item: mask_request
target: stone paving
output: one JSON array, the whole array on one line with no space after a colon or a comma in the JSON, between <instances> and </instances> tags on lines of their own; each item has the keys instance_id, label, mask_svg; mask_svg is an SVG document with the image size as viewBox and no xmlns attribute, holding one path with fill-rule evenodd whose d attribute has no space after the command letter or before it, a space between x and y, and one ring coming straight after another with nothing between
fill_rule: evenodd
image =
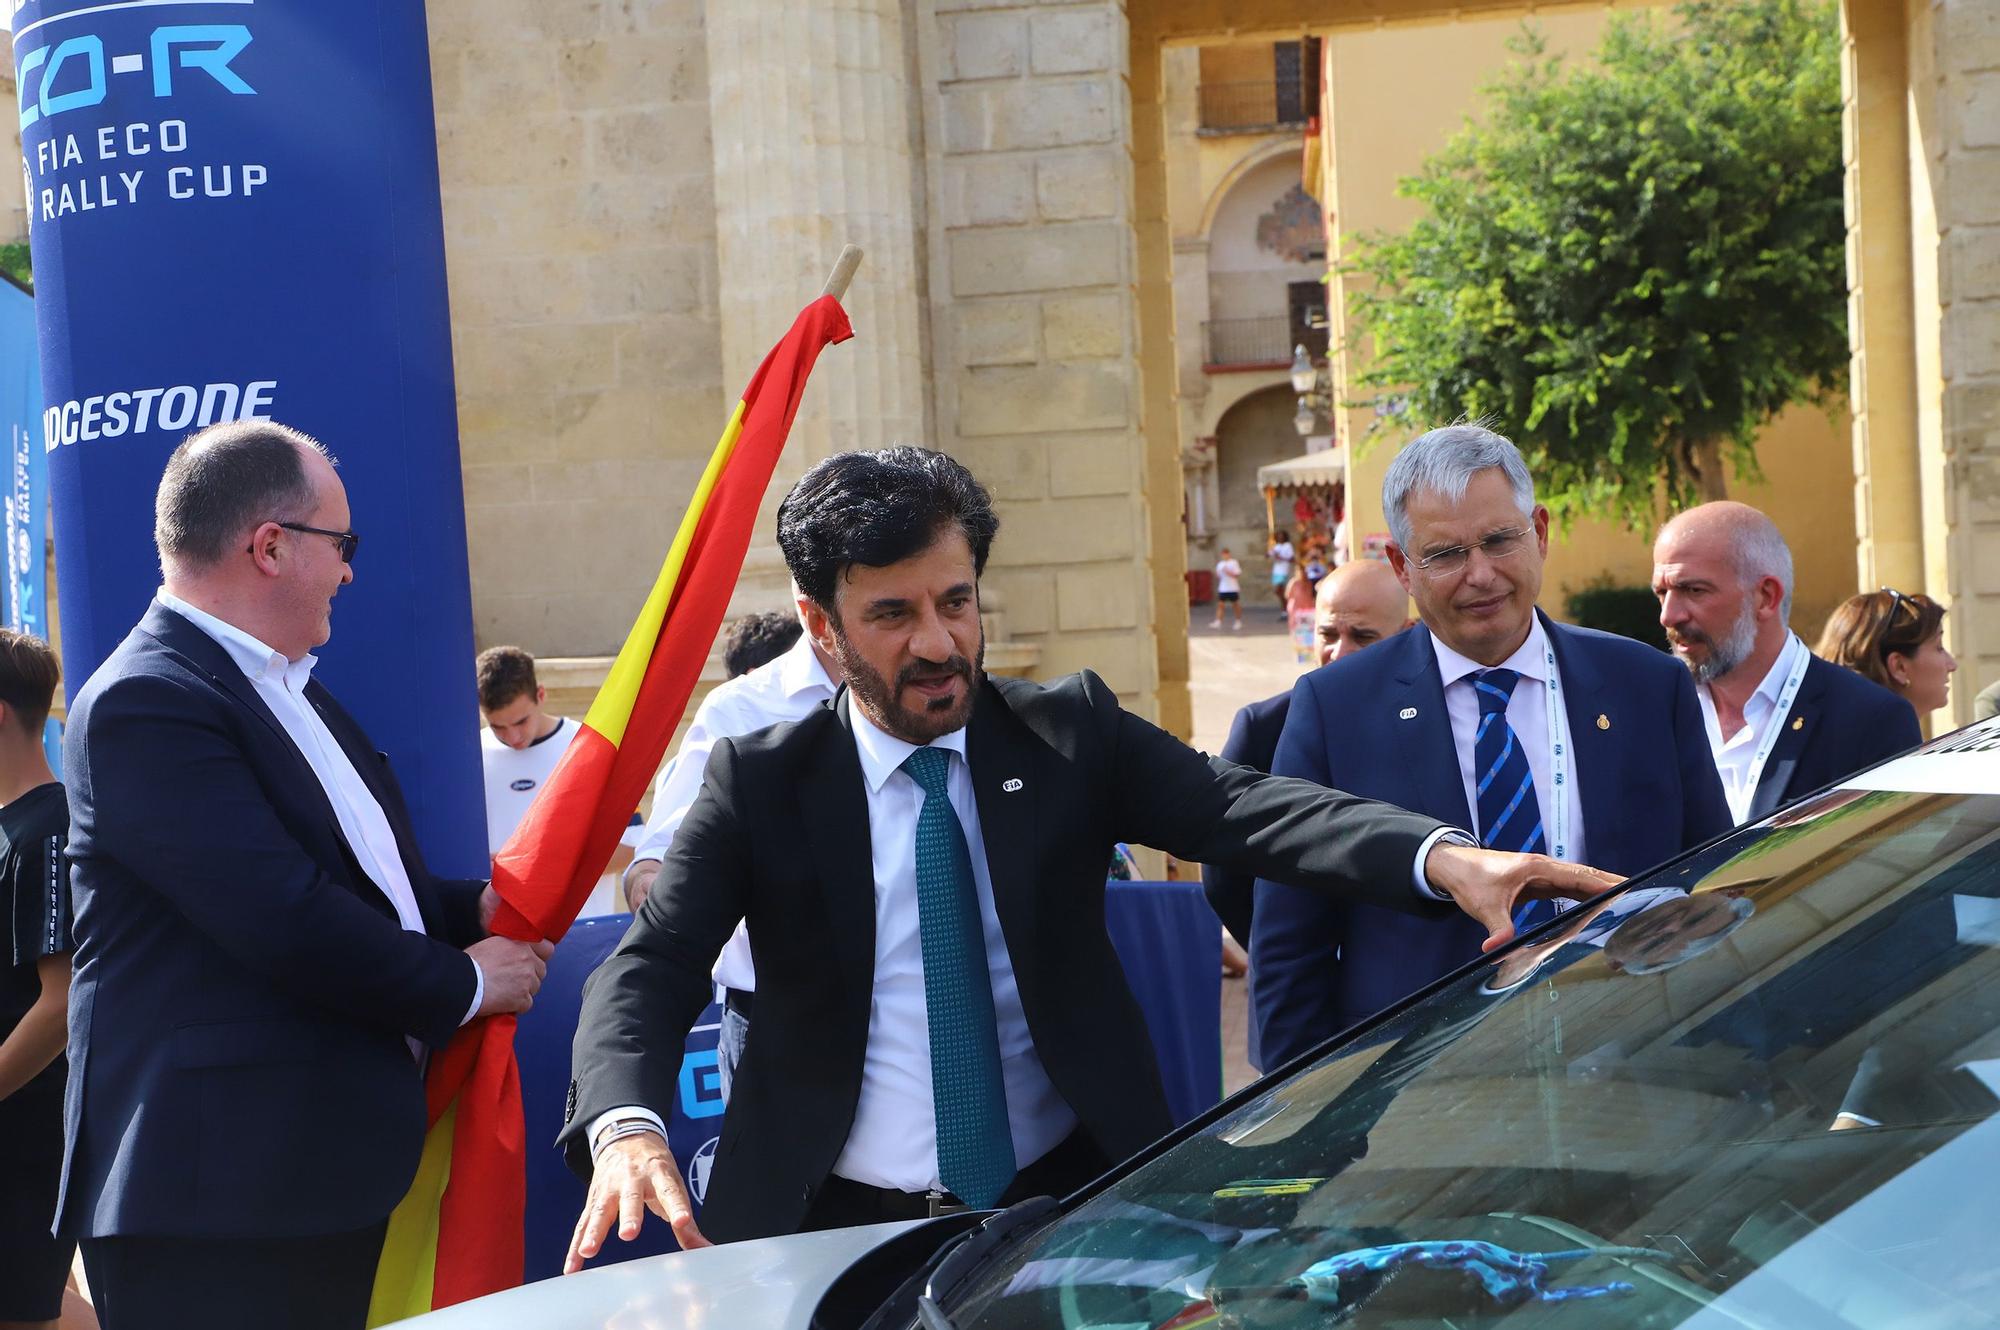
<instances>
[{"instance_id":1,"label":"stone paving","mask_svg":"<svg viewBox=\"0 0 2000 1330\"><path fill-rule=\"evenodd\" d=\"M1258 588L1247 589L1253 599L1246 604L1243 629L1210 627L1213 606L1195 606L1191 612L1190 647L1190 686L1194 723L1192 742L1199 749L1213 754L1221 748L1238 708L1291 687L1301 671L1273 599L1255 599ZM1246 979L1223 978L1224 1088L1232 1092L1255 1078L1246 1056L1248 995Z\"/></svg>"}]
</instances>

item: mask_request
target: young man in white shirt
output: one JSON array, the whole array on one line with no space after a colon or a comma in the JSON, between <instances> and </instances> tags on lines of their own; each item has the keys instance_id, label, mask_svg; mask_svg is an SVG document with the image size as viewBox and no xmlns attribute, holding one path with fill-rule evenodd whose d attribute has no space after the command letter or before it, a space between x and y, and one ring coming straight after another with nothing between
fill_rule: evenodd
<instances>
[{"instance_id":1,"label":"young man in white shirt","mask_svg":"<svg viewBox=\"0 0 2000 1330\"><path fill-rule=\"evenodd\" d=\"M1217 604L1212 626L1219 629L1222 625L1224 607L1230 609L1234 616L1234 628L1240 630L1242 626L1242 616L1240 600L1242 567L1229 548L1224 547L1215 568Z\"/></svg>"},{"instance_id":2,"label":"young man in white shirt","mask_svg":"<svg viewBox=\"0 0 2000 1330\"><path fill-rule=\"evenodd\" d=\"M832 664L795 623L796 641L783 654L716 687L703 700L678 752L660 772L650 817L622 880L627 909L638 912L680 825L701 790L708 757L717 742L804 717L832 698L838 690ZM711 971L723 1008L717 1049L719 1089L726 1104L747 1037L756 981L746 926L738 925ZM725 660L733 658L733 650L726 647Z\"/></svg>"},{"instance_id":3,"label":"young man in white shirt","mask_svg":"<svg viewBox=\"0 0 2000 1330\"><path fill-rule=\"evenodd\" d=\"M534 656L517 646L497 646L480 653L476 662L480 710L487 727L481 731L481 756L484 775L489 854L496 854L512 836L580 728L574 720L546 712L546 688L538 682ZM642 831L635 811L632 822L582 913L585 917L615 912L615 886Z\"/></svg>"}]
</instances>

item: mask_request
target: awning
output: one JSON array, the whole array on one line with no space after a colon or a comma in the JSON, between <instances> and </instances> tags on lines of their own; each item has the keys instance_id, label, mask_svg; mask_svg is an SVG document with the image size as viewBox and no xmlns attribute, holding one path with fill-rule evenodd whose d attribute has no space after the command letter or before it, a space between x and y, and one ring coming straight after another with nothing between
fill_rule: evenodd
<instances>
[{"instance_id":1,"label":"awning","mask_svg":"<svg viewBox=\"0 0 2000 1330\"><path fill-rule=\"evenodd\" d=\"M1335 447L1259 467L1257 481L1260 490L1275 491L1330 487L1344 480L1344 469L1341 451Z\"/></svg>"}]
</instances>

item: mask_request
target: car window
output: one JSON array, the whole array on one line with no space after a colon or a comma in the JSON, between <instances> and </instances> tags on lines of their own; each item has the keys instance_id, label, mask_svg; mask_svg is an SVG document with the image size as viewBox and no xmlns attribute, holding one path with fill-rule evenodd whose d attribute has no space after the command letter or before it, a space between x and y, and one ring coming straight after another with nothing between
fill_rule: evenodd
<instances>
[{"instance_id":1,"label":"car window","mask_svg":"<svg viewBox=\"0 0 2000 1330\"><path fill-rule=\"evenodd\" d=\"M1258 1095L1024 1241L952 1303L955 1326L1189 1330L1196 1326L1970 1327L2000 1324L2000 1120L2000 798L1986 795L1837 791L1735 836L1601 904L1572 911L1552 933L1487 964Z\"/></svg>"}]
</instances>

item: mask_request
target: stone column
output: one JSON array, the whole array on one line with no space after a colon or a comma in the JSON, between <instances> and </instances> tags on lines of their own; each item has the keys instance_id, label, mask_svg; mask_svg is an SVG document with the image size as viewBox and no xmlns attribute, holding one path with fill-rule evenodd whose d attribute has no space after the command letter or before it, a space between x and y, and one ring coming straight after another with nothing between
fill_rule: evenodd
<instances>
[{"instance_id":1,"label":"stone column","mask_svg":"<svg viewBox=\"0 0 2000 1330\"><path fill-rule=\"evenodd\" d=\"M817 295L843 243L861 245L867 257L844 302L857 336L824 354L805 397L766 504L767 516L807 467L836 451L932 440L926 417L926 374L918 255L921 142L911 83L910 38L900 0L793 0L788 4L712 3L706 13L724 380L733 397L805 303ZM731 613L786 605L785 578L766 516Z\"/></svg>"},{"instance_id":2,"label":"stone column","mask_svg":"<svg viewBox=\"0 0 2000 1330\"><path fill-rule=\"evenodd\" d=\"M1935 732L1970 720L1973 694L2000 675L2000 12L1987 0L1917 0L1909 6L1910 99L1914 112L1913 209L1917 278L1914 285L1918 346L1918 428L1922 458L1925 590L1950 606L1946 641L1962 663L1947 709L1932 718Z\"/></svg>"}]
</instances>

